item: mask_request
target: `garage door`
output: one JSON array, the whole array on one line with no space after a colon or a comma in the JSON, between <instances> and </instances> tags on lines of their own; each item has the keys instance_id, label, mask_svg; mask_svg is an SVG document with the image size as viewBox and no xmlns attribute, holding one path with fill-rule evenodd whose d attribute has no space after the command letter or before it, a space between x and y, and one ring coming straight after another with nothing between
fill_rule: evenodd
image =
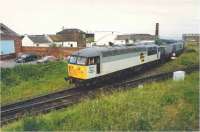
<instances>
[{"instance_id":1,"label":"garage door","mask_svg":"<svg viewBox=\"0 0 200 132\"><path fill-rule=\"evenodd\" d=\"M0 55L3 55L15 53L15 49L14 42L13 40L0 40L0 51L1 49Z\"/></svg>"}]
</instances>

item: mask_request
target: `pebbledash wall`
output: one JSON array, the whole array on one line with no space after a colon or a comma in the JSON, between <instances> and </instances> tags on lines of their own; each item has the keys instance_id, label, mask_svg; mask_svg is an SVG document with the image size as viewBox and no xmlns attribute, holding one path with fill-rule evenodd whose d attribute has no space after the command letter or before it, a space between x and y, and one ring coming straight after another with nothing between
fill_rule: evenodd
<instances>
[{"instance_id":1,"label":"pebbledash wall","mask_svg":"<svg viewBox=\"0 0 200 132\"><path fill-rule=\"evenodd\" d=\"M21 49L21 52L24 53L34 53L41 56L52 55L57 57L60 58L66 57L72 54L72 53L81 49L82 49L84 48L76 47L78 48L64 47L24 47L24 45Z\"/></svg>"}]
</instances>

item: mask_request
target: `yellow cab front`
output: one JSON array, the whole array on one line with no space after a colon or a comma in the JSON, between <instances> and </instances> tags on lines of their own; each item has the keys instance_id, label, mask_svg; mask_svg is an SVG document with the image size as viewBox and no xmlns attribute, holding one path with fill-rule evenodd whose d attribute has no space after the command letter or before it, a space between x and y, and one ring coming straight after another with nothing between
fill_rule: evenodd
<instances>
[{"instance_id":1,"label":"yellow cab front","mask_svg":"<svg viewBox=\"0 0 200 132\"><path fill-rule=\"evenodd\" d=\"M84 79L84 80L88 78L87 71L88 71L88 67L86 66L79 65L73 64L68 64L68 76L71 77L79 79Z\"/></svg>"},{"instance_id":2,"label":"yellow cab front","mask_svg":"<svg viewBox=\"0 0 200 132\"><path fill-rule=\"evenodd\" d=\"M70 56L70 58L68 66L68 77L74 77L72 78L82 79L84 80L88 78L88 66L86 64L87 59L85 57L75 56Z\"/></svg>"}]
</instances>

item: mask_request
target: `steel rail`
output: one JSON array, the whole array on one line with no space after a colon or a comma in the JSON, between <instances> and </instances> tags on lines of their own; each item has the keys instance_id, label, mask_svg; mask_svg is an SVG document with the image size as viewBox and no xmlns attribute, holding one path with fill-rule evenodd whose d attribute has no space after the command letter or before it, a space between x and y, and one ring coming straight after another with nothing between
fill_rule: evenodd
<instances>
[{"instance_id":1,"label":"steel rail","mask_svg":"<svg viewBox=\"0 0 200 132\"><path fill-rule=\"evenodd\" d=\"M174 71L170 71L172 72L166 72L158 74L148 76L133 80L126 81L110 84L105 86L99 87L90 86L86 87L75 87L70 89L64 90L54 93L49 94L44 96L38 97L28 100L15 103L4 106L1 107L1 125L3 125L7 123L22 117L28 113L29 114L34 115L42 113L45 113L56 109L60 109L65 107L76 103L80 101L82 97L86 97L91 93L89 92L94 92L98 90L99 89L105 89L110 90L117 89L121 89L126 88L124 89L131 88L139 86L138 85L150 82L162 80L167 79L172 77ZM178 70L183 70L187 73L190 73L194 71L199 71L199 65L194 65L196 66L191 66L187 68L181 69Z\"/></svg>"}]
</instances>

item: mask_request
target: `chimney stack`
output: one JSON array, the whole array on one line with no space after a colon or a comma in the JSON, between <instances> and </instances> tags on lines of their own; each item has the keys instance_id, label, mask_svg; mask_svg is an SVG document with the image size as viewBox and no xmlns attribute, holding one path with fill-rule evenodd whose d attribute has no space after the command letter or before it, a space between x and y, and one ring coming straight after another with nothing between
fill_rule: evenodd
<instances>
[{"instance_id":1,"label":"chimney stack","mask_svg":"<svg viewBox=\"0 0 200 132\"><path fill-rule=\"evenodd\" d=\"M156 38L159 38L159 23L156 23L156 29L155 34Z\"/></svg>"},{"instance_id":2,"label":"chimney stack","mask_svg":"<svg viewBox=\"0 0 200 132\"><path fill-rule=\"evenodd\" d=\"M159 41L159 23L156 23L155 38L155 44L158 44L158 46L160 42Z\"/></svg>"}]
</instances>

